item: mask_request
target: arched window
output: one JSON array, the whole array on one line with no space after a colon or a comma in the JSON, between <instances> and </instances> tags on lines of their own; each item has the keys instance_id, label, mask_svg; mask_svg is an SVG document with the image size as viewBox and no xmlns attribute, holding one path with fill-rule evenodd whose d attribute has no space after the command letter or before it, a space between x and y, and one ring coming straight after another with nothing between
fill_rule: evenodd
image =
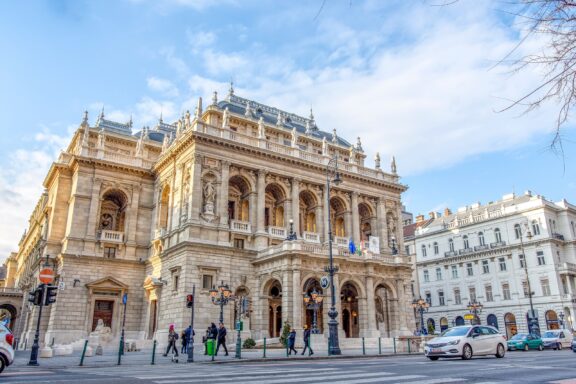
<instances>
[{"instance_id":1,"label":"arched window","mask_svg":"<svg viewBox=\"0 0 576 384\"><path fill-rule=\"evenodd\" d=\"M508 339L517 334L517 326L515 316L511 313L506 313L504 316L504 322L506 330L506 335Z\"/></svg>"},{"instance_id":2,"label":"arched window","mask_svg":"<svg viewBox=\"0 0 576 384\"><path fill-rule=\"evenodd\" d=\"M539 225L537 220L533 220L532 223L532 228L534 237L535 236L540 234L540 230Z\"/></svg>"},{"instance_id":3,"label":"arched window","mask_svg":"<svg viewBox=\"0 0 576 384\"><path fill-rule=\"evenodd\" d=\"M489 314L487 317L487 324L494 327L494 328L498 329L498 324L497 317L493 314Z\"/></svg>"},{"instance_id":4,"label":"arched window","mask_svg":"<svg viewBox=\"0 0 576 384\"><path fill-rule=\"evenodd\" d=\"M124 193L118 190L111 190L104 194L101 201L99 231L116 231L123 232L124 230L125 212L127 204L127 199Z\"/></svg>"},{"instance_id":5,"label":"arched window","mask_svg":"<svg viewBox=\"0 0 576 384\"><path fill-rule=\"evenodd\" d=\"M463 241L464 249L469 249L470 247L469 248L469 243L468 236L466 235L463 236Z\"/></svg>"},{"instance_id":6,"label":"arched window","mask_svg":"<svg viewBox=\"0 0 576 384\"><path fill-rule=\"evenodd\" d=\"M465 325L465 322L462 316L457 316L455 319L455 324L456 326L460 326Z\"/></svg>"},{"instance_id":7,"label":"arched window","mask_svg":"<svg viewBox=\"0 0 576 384\"><path fill-rule=\"evenodd\" d=\"M552 310L549 310L545 312L545 316L547 327L547 329L560 329L560 323L557 316L556 312Z\"/></svg>"},{"instance_id":8,"label":"arched window","mask_svg":"<svg viewBox=\"0 0 576 384\"><path fill-rule=\"evenodd\" d=\"M424 244L421 246L422 252L422 256L425 257L427 256L426 251L426 246Z\"/></svg>"},{"instance_id":9,"label":"arched window","mask_svg":"<svg viewBox=\"0 0 576 384\"><path fill-rule=\"evenodd\" d=\"M494 230L495 242L499 243L502 242L501 232L500 232L499 228L497 228Z\"/></svg>"},{"instance_id":10,"label":"arched window","mask_svg":"<svg viewBox=\"0 0 576 384\"><path fill-rule=\"evenodd\" d=\"M520 226L519 224L515 224L514 227L515 237L516 239L520 239L521 235L522 235Z\"/></svg>"},{"instance_id":11,"label":"arched window","mask_svg":"<svg viewBox=\"0 0 576 384\"><path fill-rule=\"evenodd\" d=\"M479 232L478 235L479 244L480 246L484 246L485 244L485 240L483 232Z\"/></svg>"},{"instance_id":12,"label":"arched window","mask_svg":"<svg viewBox=\"0 0 576 384\"><path fill-rule=\"evenodd\" d=\"M449 250L452 252L454 252L454 244L453 239L449 239L448 241L449 245Z\"/></svg>"},{"instance_id":13,"label":"arched window","mask_svg":"<svg viewBox=\"0 0 576 384\"><path fill-rule=\"evenodd\" d=\"M439 249L437 241L436 243L435 241L433 245L434 249L434 254L437 255L439 254Z\"/></svg>"}]
</instances>

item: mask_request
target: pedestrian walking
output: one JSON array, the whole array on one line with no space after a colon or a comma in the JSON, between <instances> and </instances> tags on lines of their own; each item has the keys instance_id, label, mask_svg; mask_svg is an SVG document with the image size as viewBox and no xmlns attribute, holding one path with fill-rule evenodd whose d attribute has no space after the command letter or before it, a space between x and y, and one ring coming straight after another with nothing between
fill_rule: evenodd
<instances>
[{"instance_id":1,"label":"pedestrian walking","mask_svg":"<svg viewBox=\"0 0 576 384\"><path fill-rule=\"evenodd\" d=\"M294 328L292 328L288 336L288 341L287 339L289 351L289 354L290 356L293 350L296 356L298 353L296 349L294 348L295 346L296 332Z\"/></svg>"},{"instance_id":2,"label":"pedestrian walking","mask_svg":"<svg viewBox=\"0 0 576 384\"><path fill-rule=\"evenodd\" d=\"M214 323L211 323L211 338L215 340L217 339L218 333L218 329Z\"/></svg>"},{"instance_id":3,"label":"pedestrian walking","mask_svg":"<svg viewBox=\"0 0 576 384\"><path fill-rule=\"evenodd\" d=\"M302 354L303 356L308 348L309 354L309 356L313 355L314 353L311 347L310 346L310 330L309 330L307 325L304 325L304 333L303 337L304 343L304 348Z\"/></svg>"},{"instance_id":4,"label":"pedestrian walking","mask_svg":"<svg viewBox=\"0 0 576 384\"><path fill-rule=\"evenodd\" d=\"M183 354L187 353L187 338L185 330L183 330L180 335L181 343L181 353Z\"/></svg>"},{"instance_id":5,"label":"pedestrian walking","mask_svg":"<svg viewBox=\"0 0 576 384\"><path fill-rule=\"evenodd\" d=\"M215 353L215 357L217 354L220 346L222 345L225 351L225 356L228 356L228 352L226 344L226 337L227 331L222 322L221 324L220 322L217 334L217 345Z\"/></svg>"},{"instance_id":6,"label":"pedestrian walking","mask_svg":"<svg viewBox=\"0 0 576 384\"><path fill-rule=\"evenodd\" d=\"M176 342L178 339L178 334L175 332L173 323L169 326L168 341L168 346L164 355L162 356L166 357L171 350L172 350L173 355L174 353L177 358L178 356L178 350L176 346Z\"/></svg>"},{"instance_id":7,"label":"pedestrian walking","mask_svg":"<svg viewBox=\"0 0 576 384\"><path fill-rule=\"evenodd\" d=\"M208 349L207 351L208 340L212 338L211 326L208 326L204 336L203 337L204 351L204 355L207 355L208 353Z\"/></svg>"}]
</instances>

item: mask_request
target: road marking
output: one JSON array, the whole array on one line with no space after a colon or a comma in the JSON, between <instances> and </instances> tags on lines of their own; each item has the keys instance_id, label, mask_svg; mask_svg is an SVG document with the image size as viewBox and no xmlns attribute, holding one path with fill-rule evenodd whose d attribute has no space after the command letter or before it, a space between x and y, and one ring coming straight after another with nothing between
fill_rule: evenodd
<instances>
[{"instance_id":1,"label":"road marking","mask_svg":"<svg viewBox=\"0 0 576 384\"><path fill-rule=\"evenodd\" d=\"M576 378L572 378L570 379L566 379L555 381L551 381L547 383L554 384L576 384Z\"/></svg>"},{"instance_id":2,"label":"road marking","mask_svg":"<svg viewBox=\"0 0 576 384\"><path fill-rule=\"evenodd\" d=\"M271 370L262 370L242 372L228 371L214 373L213 370L207 370L204 374L209 377L212 381L219 378L226 379L226 376L232 376L235 378L239 376L262 375L271 375ZM138 379L147 379L149 380L175 378L191 378L191 375L199 376L203 374L201 372L200 374L196 371L188 371L188 372L166 375L139 375L134 377ZM315 369L313 373L319 375L324 375L334 373L326 371L337 371L339 368L322 368L320 369ZM299 374L301 375L305 373L299 373L293 370L286 370L280 371L274 370L273 374ZM352 371L360 373L363 371ZM112 373L107 373L110 375L115 375ZM307 374L309 377L311 374Z\"/></svg>"},{"instance_id":3,"label":"road marking","mask_svg":"<svg viewBox=\"0 0 576 384\"><path fill-rule=\"evenodd\" d=\"M20 371L16 372L8 372L2 373L2 377L10 376L14 376L33 375L55 374L54 373L56 372L50 371Z\"/></svg>"},{"instance_id":4,"label":"road marking","mask_svg":"<svg viewBox=\"0 0 576 384\"><path fill-rule=\"evenodd\" d=\"M439 384L452 382L461 381L467 381L467 379L459 378L435 378L437 379L420 380L402 383L405 384ZM476 383L479 384L481 383Z\"/></svg>"},{"instance_id":5,"label":"road marking","mask_svg":"<svg viewBox=\"0 0 576 384\"><path fill-rule=\"evenodd\" d=\"M339 374L336 376L327 377L325 373L315 374L307 372L303 372L291 375L283 375L281 379L276 379L270 380L270 375L261 377L255 377L248 381L237 381L237 377L221 378L209 377L210 383L221 382L228 382L232 381L236 384L249 384L261 381L268 384L278 384L285 383L288 381L301 378L303 379L307 379L318 376L325 379L329 379L333 382L337 382L341 379L349 379L378 376L375 381L390 379L381 376L392 375L392 373L385 372L359 373L344 375ZM206 382L206 377L198 377L187 380L163 380L155 381L155 383L160 384L183 383L202 383ZM273 373L272 377L276 376ZM349 380L347 383L351 383Z\"/></svg>"}]
</instances>

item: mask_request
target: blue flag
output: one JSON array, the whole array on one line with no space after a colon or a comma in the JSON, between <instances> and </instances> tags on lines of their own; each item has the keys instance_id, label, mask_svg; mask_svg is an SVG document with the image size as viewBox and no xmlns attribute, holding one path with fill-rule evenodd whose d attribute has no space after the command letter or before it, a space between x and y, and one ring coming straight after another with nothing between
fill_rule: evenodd
<instances>
[{"instance_id":1,"label":"blue flag","mask_svg":"<svg viewBox=\"0 0 576 384\"><path fill-rule=\"evenodd\" d=\"M349 249L350 253L354 254L356 251L356 247L352 239L350 239L349 242Z\"/></svg>"}]
</instances>

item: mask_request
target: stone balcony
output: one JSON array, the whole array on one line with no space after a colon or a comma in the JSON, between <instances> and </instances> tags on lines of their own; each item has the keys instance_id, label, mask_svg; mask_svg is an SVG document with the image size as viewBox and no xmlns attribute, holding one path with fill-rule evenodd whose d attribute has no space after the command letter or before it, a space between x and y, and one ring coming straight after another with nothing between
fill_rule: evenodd
<instances>
[{"instance_id":1,"label":"stone balcony","mask_svg":"<svg viewBox=\"0 0 576 384\"><path fill-rule=\"evenodd\" d=\"M230 230L233 232L249 234L253 233L252 232L251 226L250 222L247 222L235 220L231 220L230 225Z\"/></svg>"},{"instance_id":2,"label":"stone balcony","mask_svg":"<svg viewBox=\"0 0 576 384\"><path fill-rule=\"evenodd\" d=\"M336 236L334 239L333 244L337 245L339 247L348 247L349 242L348 239L349 238Z\"/></svg>"},{"instance_id":3,"label":"stone balcony","mask_svg":"<svg viewBox=\"0 0 576 384\"><path fill-rule=\"evenodd\" d=\"M313 243L320 243L320 237L318 233L312 232L308 232L304 231L302 235L302 239L306 242Z\"/></svg>"},{"instance_id":4,"label":"stone balcony","mask_svg":"<svg viewBox=\"0 0 576 384\"><path fill-rule=\"evenodd\" d=\"M285 227L271 226L270 226L266 228L268 233L271 237L276 238L285 239L287 236L287 231Z\"/></svg>"},{"instance_id":5,"label":"stone balcony","mask_svg":"<svg viewBox=\"0 0 576 384\"><path fill-rule=\"evenodd\" d=\"M496 242L490 243L490 248L493 249L502 247L506 246L506 242L504 241L498 241L500 242Z\"/></svg>"},{"instance_id":6,"label":"stone balcony","mask_svg":"<svg viewBox=\"0 0 576 384\"><path fill-rule=\"evenodd\" d=\"M108 243L119 244L123 243L124 237L124 233L119 231L106 230L102 230L99 237L100 241Z\"/></svg>"}]
</instances>

